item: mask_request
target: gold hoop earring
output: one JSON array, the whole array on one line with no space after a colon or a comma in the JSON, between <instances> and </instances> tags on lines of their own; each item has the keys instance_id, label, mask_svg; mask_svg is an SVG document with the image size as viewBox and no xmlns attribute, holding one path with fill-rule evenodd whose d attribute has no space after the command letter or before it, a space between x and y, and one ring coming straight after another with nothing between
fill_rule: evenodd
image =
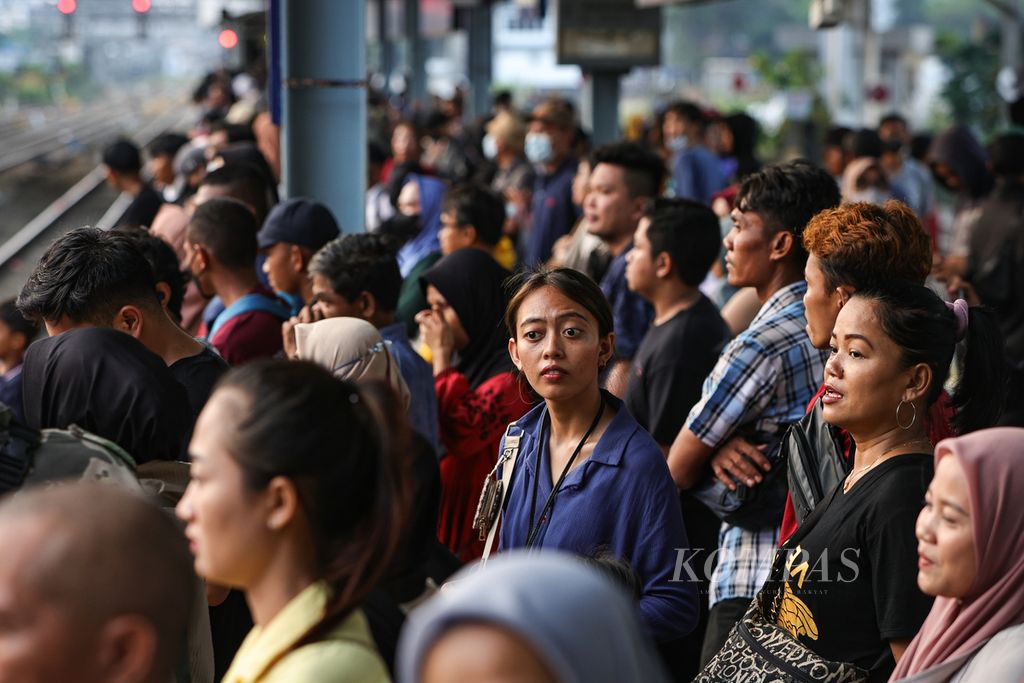
<instances>
[{"instance_id":1,"label":"gold hoop earring","mask_svg":"<svg viewBox=\"0 0 1024 683\"><path fill-rule=\"evenodd\" d=\"M896 420L897 426L904 430L908 430L916 423L916 407L913 403L909 403L913 412L911 422L905 426L901 423L900 416L900 410L907 402L901 400L896 410Z\"/></svg>"}]
</instances>

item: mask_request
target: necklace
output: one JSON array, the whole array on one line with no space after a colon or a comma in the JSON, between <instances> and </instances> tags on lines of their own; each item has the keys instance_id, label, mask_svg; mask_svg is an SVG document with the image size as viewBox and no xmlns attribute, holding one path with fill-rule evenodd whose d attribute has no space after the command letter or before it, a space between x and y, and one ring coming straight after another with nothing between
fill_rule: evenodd
<instances>
[{"instance_id":1,"label":"necklace","mask_svg":"<svg viewBox=\"0 0 1024 683\"><path fill-rule=\"evenodd\" d=\"M884 450L879 457L869 464L851 471L844 482L843 489L844 493L848 492L855 482L867 472L886 459L888 454L898 449L912 445L925 445L932 447L931 442L925 438L919 438L896 444Z\"/></svg>"},{"instance_id":2,"label":"necklace","mask_svg":"<svg viewBox=\"0 0 1024 683\"><path fill-rule=\"evenodd\" d=\"M550 417L546 414L542 425L541 436L535 458L535 466L531 505L530 523L525 544L525 548L531 548L541 529L548 513L551 509L556 495L571 467L587 441L597 427L604 412L605 402L602 396L598 410L591 424L577 445L562 471L560 476L554 485L541 511L539 519L535 517L541 461L541 452L547 442L546 437L549 427Z\"/></svg>"}]
</instances>

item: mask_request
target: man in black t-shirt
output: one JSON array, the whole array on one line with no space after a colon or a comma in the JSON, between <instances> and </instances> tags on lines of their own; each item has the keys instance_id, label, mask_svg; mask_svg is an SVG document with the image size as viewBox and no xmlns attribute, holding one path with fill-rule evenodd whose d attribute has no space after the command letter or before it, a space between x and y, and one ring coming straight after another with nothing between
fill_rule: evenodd
<instances>
[{"instance_id":1,"label":"man in black t-shirt","mask_svg":"<svg viewBox=\"0 0 1024 683\"><path fill-rule=\"evenodd\" d=\"M658 199L650 203L634 235L633 248L627 256L626 277L629 289L653 304L656 317L640 344L631 367L624 403L639 424L648 430L666 453L683 425L692 406L699 401L704 380L712 370L731 333L716 307L698 288L721 249L719 221L709 208L695 201ZM684 521L691 546L697 553L689 564L703 571L708 552L717 548L720 520L687 492L681 494ZM701 620L693 634L663 652L676 680L690 680L699 670L700 649L707 620L709 576L700 576Z\"/></svg>"},{"instance_id":2,"label":"man in black t-shirt","mask_svg":"<svg viewBox=\"0 0 1024 683\"><path fill-rule=\"evenodd\" d=\"M630 289L650 302L655 308L655 320L642 340L632 366L625 401L632 414L667 451L692 407L700 398L703 381L712 370L729 336L729 331L717 309L698 289L720 249L719 220L707 206L688 200L657 200L651 203L634 236L634 246L627 258L626 278Z\"/></svg>"},{"instance_id":3,"label":"man in black t-shirt","mask_svg":"<svg viewBox=\"0 0 1024 683\"><path fill-rule=\"evenodd\" d=\"M132 197L132 201L115 225L136 225L149 227L164 201L162 196L148 183L141 178L141 155L138 147L128 139L120 139L105 148L102 157L108 185Z\"/></svg>"},{"instance_id":4,"label":"man in black t-shirt","mask_svg":"<svg viewBox=\"0 0 1024 683\"><path fill-rule=\"evenodd\" d=\"M191 337L172 320L162 304L162 299L170 299L171 292L159 287L150 264L133 237L117 232L107 232L92 228L78 228L56 240L39 262L18 297L17 306L27 318L43 322L49 334L54 335L78 327L108 327L122 331L136 338L165 362L177 380L185 387L193 417L197 416L208 397L216 380L227 370L227 365L214 350Z\"/></svg>"}]
</instances>

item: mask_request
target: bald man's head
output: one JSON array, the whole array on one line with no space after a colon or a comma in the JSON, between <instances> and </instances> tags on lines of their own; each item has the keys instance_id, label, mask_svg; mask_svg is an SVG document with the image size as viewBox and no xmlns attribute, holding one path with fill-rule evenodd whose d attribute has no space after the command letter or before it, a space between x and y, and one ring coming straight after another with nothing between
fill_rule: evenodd
<instances>
[{"instance_id":1,"label":"bald man's head","mask_svg":"<svg viewBox=\"0 0 1024 683\"><path fill-rule=\"evenodd\" d=\"M110 486L75 484L20 492L0 504L0 539L4 539L0 560L0 622L17 624L15 629L0 629L0 681L62 681L88 683L103 681L147 682L169 680L184 642L194 586L191 560L183 534L168 514L143 499Z\"/></svg>"}]
</instances>

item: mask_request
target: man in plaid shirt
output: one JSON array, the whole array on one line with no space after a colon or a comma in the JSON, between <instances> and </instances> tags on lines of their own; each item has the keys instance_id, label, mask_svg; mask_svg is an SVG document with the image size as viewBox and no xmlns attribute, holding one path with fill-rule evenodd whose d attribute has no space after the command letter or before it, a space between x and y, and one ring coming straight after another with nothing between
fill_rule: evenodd
<instances>
[{"instance_id":1,"label":"man in plaid shirt","mask_svg":"<svg viewBox=\"0 0 1024 683\"><path fill-rule=\"evenodd\" d=\"M777 444L789 423L803 417L807 405L822 380L825 354L812 346L805 331L806 322L802 298L807 286L802 276L807 255L802 246L802 229L816 212L838 205L840 198L836 183L826 172L803 160L769 167L747 177L738 191L732 229L724 240L729 283L739 287L754 287L763 306L748 328L729 343L703 387L701 400L694 406L669 451L668 462L674 480L681 489L688 489L722 471L722 466L735 452L721 447L737 432L760 442L766 451ZM782 509L761 528L745 528L723 523L719 532L718 563L712 575L709 599L711 610L703 646L702 663L706 663L718 650L766 578L779 538ZM741 483L754 487L758 482L750 480Z\"/></svg>"}]
</instances>

